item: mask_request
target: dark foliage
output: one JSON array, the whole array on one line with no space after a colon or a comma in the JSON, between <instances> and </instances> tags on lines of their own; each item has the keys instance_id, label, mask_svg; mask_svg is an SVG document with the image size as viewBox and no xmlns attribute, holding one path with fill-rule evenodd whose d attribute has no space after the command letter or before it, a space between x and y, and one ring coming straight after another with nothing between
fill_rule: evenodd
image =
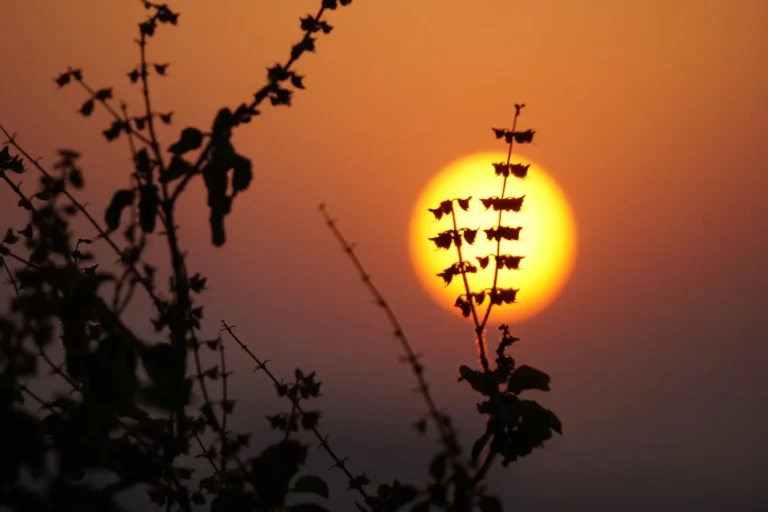
<instances>
[{"instance_id":1,"label":"dark foliage","mask_svg":"<svg viewBox=\"0 0 768 512\"><path fill-rule=\"evenodd\" d=\"M492 512L502 509L499 499L487 495L482 481L497 453L505 464L529 453L562 427L555 416L535 402L518 398L524 390L549 390L549 376L526 365L517 366L504 351L515 340L504 325L494 370L490 370L481 347L481 371L462 366L459 374L484 398L477 410L488 417L486 430L465 460L451 419L437 408L424 377L423 366L393 312L323 208L324 216L379 304L387 314L427 406L427 413L413 427L423 435L431 422L440 439L440 449L428 464L430 480L424 488L393 481L374 486L364 472L353 471L346 457L338 456L321 430L322 412L308 405L322 393L316 374L296 369L290 382L278 378L223 321L221 331L255 362L257 371L268 377L278 397L286 399L286 409L265 416L278 438L271 444L254 450L249 434L227 428L237 402L229 395L224 339L200 339L205 308L199 303L208 279L189 269L177 236L176 203L190 181L200 176L206 188L211 240L216 247L226 243L226 219L238 194L248 191L255 175L251 161L237 152L232 143L233 130L257 116L263 104L290 106L294 91L305 88L304 77L294 72L295 63L307 52L315 52L317 39L334 29L322 16L352 2L348 0L322 0L318 13L300 18L301 38L291 49L287 61L267 68L266 84L235 109L221 108L207 129L184 127L173 143L160 145L154 123L172 124L173 111L158 112L152 108L149 82L169 75L169 63L149 63L146 48L158 30L179 24L181 16L167 5L142 0L148 17L137 26L141 65L127 73L129 82L139 87L143 105L140 115L131 115L125 102L115 109L112 88L91 88L80 69L69 68L54 79L59 88L77 84L86 97L77 112L90 119L103 109L111 118L102 133L108 142L124 139L133 157L130 187L108 192L111 199L102 217L92 215L74 195L87 184L77 151L64 148L50 171L33 159L1 125L7 140L0 151L0 176L29 217L23 225L7 227L0 246L0 265L14 294L0 320L0 423L6 431L0 440L0 506L19 511L121 511L114 496L130 488L143 487L153 505L168 510L255 511L323 512L333 492L322 476L305 473L311 437L344 475L361 511L431 510ZM471 198L444 201L432 212L437 220L452 215L455 227L432 238L439 248L458 250L459 261L438 275L446 282L479 270L460 256L462 243L474 244L479 229L456 228L454 202L467 212ZM155 311L151 323L157 339L144 339L122 320L125 309L137 295L149 299ZM468 315L489 296L486 320L476 324L479 338L492 306L514 302L516 290L491 289L473 293L468 285L460 306ZM169 251L171 280L166 290L156 284L157 267L145 260L144 250L149 239L165 241ZM519 211L523 198L491 198L480 200L498 213ZM57 387L52 399L42 398L26 381L45 374ZM520 229L499 225L483 231L498 242L518 238ZM534 131L518 131L494 130L511 144L531 142ZM83 216L97 234L84 239L73 233L70 220ZM495 254L496 268L518 269L521 256ZM115 261L97 262L90 249L96 243L114 251ZM39 177L38 189L30 193L16 179L34 170ZM524 177L528 168L506 162L497 175ZM189 466L194 457L206 461L206 475ZM114 477L105 485L92 477L105 473ZM48 353L58 347L64 359L57 363ZM478 258L482 270L488 266L491 257ZM487 446L486 458L478 468L478 458ZM33 490L29 481L42 485L42 491Z\"/></svg>"}]
</instances>

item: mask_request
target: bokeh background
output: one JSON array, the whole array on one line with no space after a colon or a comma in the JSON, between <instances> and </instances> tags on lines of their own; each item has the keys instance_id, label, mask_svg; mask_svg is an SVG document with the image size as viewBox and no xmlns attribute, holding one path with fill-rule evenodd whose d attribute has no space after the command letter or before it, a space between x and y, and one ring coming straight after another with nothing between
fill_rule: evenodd
<instances>
[{"instance_id":1,"label":"bokeh background","mask_svg":"<svg viewBox=\"0 0 768 512\"><path fill-rule=\"evenodd\" d=\"M768 505L768 411L766 311L768 307L767 169L768 95L768 2L699 0L384 1L358 1L328 17L336 29L296 69L307 77L291 108L264 108L261 116L236 132L236 146L255 162L256 178L227 221L229 241L221 250L210 246L204 192L198 181L182 203L182 242L189 251L190 270L209 276L205 331L215 337L224 318L286 378L296 365L317 371L323 383L322 427L356 472L366 471L373 481L423 479L435 439L421 440L409 426L424 410L390 329L317 213L316 204L324 200L397 313L424 360L438 403L455 418L464 441L469 444L482 429L468 385L456 383L458 365L475 362L471 325L435 305L418 285L407 257L407 228L412 206L427 180L450 161L474 152L500 149L488 127L510 123L516 103L527 103L523 125L537 129L535 143L524 150L556 178L571 201L579 228L579 252L573 276L560 298L543 314L513 329L522 338L513 355L552 374L553 392L537 397L562 417L565 435L506 470L494 469L490 484L512 510L765 510ZM124 139L108 145L100 132L110 121L101 109L86 120L75 112L86 98L75 86L58 91L52 79L69 66L80 67L93 88L109 86L138 115L141 95L126 75L138 62L136 23L145 18L141 2L128 0L2 1L0 119L26 149L50 166L60 146L81 150L89 184L81 199L102 213L114 188L127 184L131 163ZM152 62L170 62L168 77L152 85L157 111L174 110L174 126L161 131L168 145L184 126L209 127L216 110L246 102L265 81L266 67L284 59L300 35L298 17L317 10L317 0L231 0L226 2L178 1L179 27L161 29L148 50ZM256 443L273 439L263 415L283 410L268 384L234 348L229 351L239 409L236 427L257 432ZM9 190L0 191L1 228L21 223ZM331 479L339 511L353 500L338 475ZM145 324L149 309L139 301L127 317L139 327ZM160 239L150 253L160 265L169 260ZM330 464L318 450L312 463L323 472Z\"/></svg>"}]
</instances>

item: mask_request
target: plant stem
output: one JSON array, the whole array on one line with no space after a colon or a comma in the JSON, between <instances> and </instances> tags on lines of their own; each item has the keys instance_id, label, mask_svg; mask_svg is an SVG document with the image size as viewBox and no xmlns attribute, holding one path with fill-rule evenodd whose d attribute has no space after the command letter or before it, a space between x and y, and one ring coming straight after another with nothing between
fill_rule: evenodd
<instances>
[{"instance_id":1,"label":"plant stem","mask_svg":"<svg viewBox=\"0 0 768 512\"><path fill-rule=\"evenodd\" d=\"M486 353L485 341L483 334L483 325L480 324L476 311L468 280L464 266L464 261L461 248L462 241L458 231L456 216L454 208L452 206L451 211L454 235L454 245L457 251L461 273L466 294L475 326L479 358L483 369L486 373L490 371Z\"/></svg>"},{"instance_id":2,"label":"plant stem","mask_svg":"<svg viewBox=\"0 0 768 512\"><path fill-rule=\"evenodd\" d=\"M257 370L263 370L276 387L281 384L274 375L266 366L267 361L262 362L237 336L233 331L234 326L230 326L226 322L222 320L223 331L226 331L232 338L257 365ZM356 480L345 465L344 459L339 458L327 442L327 436L324 438L317 428L313 426L311 430L320 443L320 447L324 449L334 461L334 467L339 467L349 480L350 484ZM352 486L365 500L367 504L370 498L362 486ZM293 402L297 411L303 414L304 412L297 399L287 395L285 396Z\"/></svg>"},{"instance_id":3,"label":"plant stem","mask_svg":"<svg viewBox=\"0 0 768 512\"><path fill-rule=\"evenodd\" d=\"M212 146L212 141L210 138L207 143L190 172L184 176L175 190L172 195L172 201L177 198L195 175L200 172L202 166L208 157L209 152ZM248 107L248 111L254 109L262 103L268 96L275 84L271 80L254 94L254 99ZM295 63L298 57L291 56L283 67L284 71L289 71L291 66ZM314 18L318 23L327 8L321 6ZM311 36L313 32L307 29L299 44L305 43ZM239 119L235 122L242 122Z\"/></svg>"},{"instance_id":4,"label":"plant stem","mask_svg":"<svg viewBox=\"0 0 768 512\"><path fill-rule=\"evenodd\" d=\"M65 188L62 192L77 210L81 212L96 230L100 238L104 239L117 255L122 257L123 253L109 235L78 200ZM16 142L14 137L0 124L0 129L8 139L8 143L12 145L47 178L52 180L54 178ZM136 268L134 263L128 263L130 269L143 286L152 300L155 306L159 311L161 308L161 302L154 292L151 284L146 277L141 274Z\"/></svg>"},{"instance_id":5,"label":"plant stem","mask_svg":"<svg viewBox=\"0 0 768 512\"><path fill-rule=\"evenodd\" d=\"M460 450L456 434L453 429L445 424L444 415L439 412L424 377L424 370L417 357L399 321L388 303L373 282L352 248L327 212L325 204L320 204L319 209L329 228L337 239L345 252L347 253L358 273L373 297L383 309L387 318L394 329L394 334L400 342L402 347L406 354L406 358L417 381L419 392L426 403L430 417L435 425L442 442L450 454L457 454Z\"/></svg>"},{"instance_id":6,"label":"plant stem","mask_svg":"<svg viewBox=\"0 0 768 512\"><path fill-rule=\"evenodd\" d=\"M494 277L491 291L491 295L495 294L497 288L499 269L500 271L499 261L501 242L501 238L498 239L497 244L494 272ZM494 302L490 301L482 322L479 328L484 329L488 321ZM506 164L508 169L510 164L512 151L514 142L514 137L511 138L509 146ZM506 191L506 187L508 179L508 174L504 176L502 190L500 198L503 199ZM515 131L518 118L520 114L520 110L518 108L513 121L512 132ZM501 223L503 211L501 209L499 212L497 224L497 229L501 228Z\"/></svg>"}]
</instances>

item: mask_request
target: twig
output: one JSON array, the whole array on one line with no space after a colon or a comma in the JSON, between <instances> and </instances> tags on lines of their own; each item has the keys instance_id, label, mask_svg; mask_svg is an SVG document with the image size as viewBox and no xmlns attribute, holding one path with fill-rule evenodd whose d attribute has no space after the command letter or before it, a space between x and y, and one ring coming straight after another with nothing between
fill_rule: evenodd
<instances>
[{"instance_id":1,"label":"twig","mask_svg":"<svg viewBox=\"0 0 768 512\"><path fill-rule=\"evenodd\" d=\"M17 297L21 294L20 293L16 279L14 277L10 268L1 256L0 259L0 263L5 270L9 278L9 282L12 286Z\"/></svg>"},{"instance_id":2,"label":"twig","mask_svg":"<svg viewBox=\"0 0 768 512\"><path fill-rule=\"evenodd\" d=\"M501 242L501 238L499 238L497 242L494 276L491 294L495 293L497 288L498 276L500 268L499 261ZM482 322L478 327L480 330L484 329L488 321L494 302L490 301ZM514 136L510 140L506 164L508 169L510 163L514 142ZM517 121L520 113L521 106L516 106L516 111L511 131L514 132L516 128ZM500 198L503 199L506 191L506 187L508 179L508 174L504 175L502 190ZM501 227L501 223L503 210L499 210L497 225L497 229Z\"/></svg>"},{"instance_id":3,"label":"twig","mask_svg":"<svg viewBox=\"0 0 768 512\"><path fill-rule=\"evenodd\" d=\"M338 457L327 441L327 437L322 436L317 427L312 426L311 430L320 443L320 446L327 452L334 462L334 467L339 467L349 480L351 487L356 490L365 500L367 504L371 500L361 485L351 485L356 482L355 478L350 472L346 466L344 460ZM280 386L280 382L266 366L266 361L262 362L237 336L233 331L234 326L230 326L226 322L222 320L223 331L226 331L232 338L257 365L257 369L262 369L275 386ZM304 412L299 403L297 398L291 397L289 393L286 397L294 403L296 410L303 414Z\"/></svg>"},{"instance_id":4,"label":"twig","mask_svg":"<svg viewBox=\"0 0 768 512\"><path fill-rule=\"evenodd\" d=\"M457 251L461 273L465 290L470 307L471 312L475 326L475 330L480 361L483 369L486 373L490 371L487 357L484 337L483 332L483 325L479 322L466 271L464 265L464 261L461 249L461 239L458 231L455 208L451 208L451 213L453 225L453 229L454 245Z\"/></svg>"},{"instance_id":5,"label":"twig","mask_svg":"<svg viewBox=\"0 0 768 512\"><path fill-rule=\"evenodd\" d=\"M201 450L203 457L207 459L222 483L222 484L226 485L227 483L224 478L222 473L206 449L202 441L197 433L194 433L194 437L195 437Z\"/></svg>"},{"instance_id":6,"label":"twig","mask_svg":"<svg viewBox=\"0 0 768 512\"><path fill-rule=\"evenodd\" d=\"M129 134L134 133L134 131L130 126L130 122L127 114L123 117L108 103L106 99L101 98L97 98L97 102L98 100L112 116L115 120L119 121L129 126L128 132ZM96 91L86 84L82 78L75 76L75 80L90 94L92 98L96 98ZM134 135L145 144L150 145L150 141L138 131Z\"/></svg>"},{"instance_id":7,"label":"twig","mask_svg":"<svg viewBox=\"0 0 768 512\"><path fill-rule=\"evenodd\" d=\"M226 455L227 440L226 431L228 415L228 407L224 406L222 408L222 419L220 432L221 452L221 471L225 473L227 464ZM227 381L228 375L226 367L226 360L224 350L224 345L223 340L219 344L220 362L222 374L222 403L224 404L228 403L228 388Z\"/></svg>"},{"instance_id":8,"label":"twig","mask_svg":"<svg viewBox=\"0 0 768 512\"><path fill-rule=\"evenodd\" d=\"M200 154L191 172L185 175L173 193L171 200L175 201L194 176L198 172L205 161L212 146L213 142L210 138ZM259 106L268 96L275 84L271 81L260 88L254 95L254 99L248 107L248 111L252 110ZM285 71L289 71L291 66L299 59L292 55L282 67ZM307 42L313 33L312 29L307 29L299 44L302 45ZM314 17L315 21L319 23L326 7L322 6Z\"/></svg>"},{"instance_id":9,"label":"twig","mask_svg":"<svg viewBox=\"0 0 768 512\"><path fill-rule=\"evenodd\" d=\"M97 231L100 237L104 239L113 250L122 258L123 253L105 230L100 225L87 210L65 187L62 192L72 204L81 212ZM50 179L54 178L16 142L14 137L0 124L0 129L8 139L8 143L12 145L45 176ZM161 302L154 292L151 285L146 277L141 274L136 268L134 263L128 263L130 269L143 285L158 310L161 310Z\"/></svg>"},{"instance_id":10,"label":"twig","mask_svg":"<svg viewBox=\"0 0 768 512\"><path fill-rule=\"evenodd\" d=\"M348 255L366 286L378 304L384 311L387 318L394 329L394 334L400 342L402 347L406 354L406 358L418 383L418 389L425 401L430 415L438 431L442 442L451 454L458 454L459 446L454 430L445 423L444 415L438 411L428 385L424 378L424 368L420 363L394 312L373 282L352 248L337 227L335 222L328 214L324 203L319 205L319 209L329 228L335 236L344 250Z\"/></svg>"}]
</instances>

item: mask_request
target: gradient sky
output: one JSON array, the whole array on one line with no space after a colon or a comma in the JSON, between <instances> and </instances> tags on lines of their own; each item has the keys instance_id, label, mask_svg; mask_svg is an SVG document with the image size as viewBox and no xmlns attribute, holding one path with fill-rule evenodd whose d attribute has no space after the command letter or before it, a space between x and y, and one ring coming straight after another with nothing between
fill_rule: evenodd
<instances>
[{"instance_id":1,"label":"gradient sky","mask_svg":"<svg viewBox=\"0 0 768 512\"><path fill-rule=\"evenodd\" d=\"M190 250L189 267L208 276L206 332L214 336L223 317L287 378L295 365L316 370L324 383L322 426L355 470L366 471L374 481L423 478L428 446L408 428L423 410L407 368L397 362L397 342L315 209L324 200L397 313L424 360L438 401L456 420L466 444L481 430L468 386L456 383L458 365L475 362L471 325L435 305L414 279L407 252L408 217L422 186L445 164L470 153L501 149L488 128L511 123L515 103L526 103L522 125L538 130L535 143L524 150L556 178L572 203L579 229L579 252L573 277L558 300L541 315L513 329L522 339L513 356L551 373L553 391L540 399L562 417L565 434L517 465L492 472L491 485L514 510L631 510L638 504L668 511L686 504L700 510L764 510L768 505L767 386L768 238L767 164L768 100L768 4L763 0L606 0L360 1L328 17L336 28L296 69L307 77L291 108L265 108L262 116L236 133L236 147L254 161L255 179L227 221L229 242L222 250L210 246L202 184L190 188L182 205L182 243ZM74 86L58 92L52 78L69 66L80 67L92 87L112 86L137 114L141 97L125 76L137 63L136 24L144 15L139 1L4 1L0 36L5 74L0 83L0 120L27 150L50 164L60 146L81 150L89 185L81 197L100 213L109 199L98 191L126 185L131 161L123 140L108 145L100 132L110 122L103 110L86 120L75 113L85 98ZM148 49L152 62L171 62L167 78L153 87L158 111L174 110L174 126L161 132L167 144L188 124L207 129L217 109L248 101L265 80L265 67L285 58L300 34L297 17L316 10L318 0L232 0L224 2L171 2L182 13L177 28L163 28ZM233 383L241 401L239 427L269 434L263 416L277 411L269 385L232 349ZM8 190L0 191L1 228L20 223ZM138 326L149 310L140 303L130 313ZM152 253L160 264L169 260L158 239ZM323 471L329 464L318 451L314 463ZM338 478L332 494L344 495Z\"/></svg>"}]
</instances>

